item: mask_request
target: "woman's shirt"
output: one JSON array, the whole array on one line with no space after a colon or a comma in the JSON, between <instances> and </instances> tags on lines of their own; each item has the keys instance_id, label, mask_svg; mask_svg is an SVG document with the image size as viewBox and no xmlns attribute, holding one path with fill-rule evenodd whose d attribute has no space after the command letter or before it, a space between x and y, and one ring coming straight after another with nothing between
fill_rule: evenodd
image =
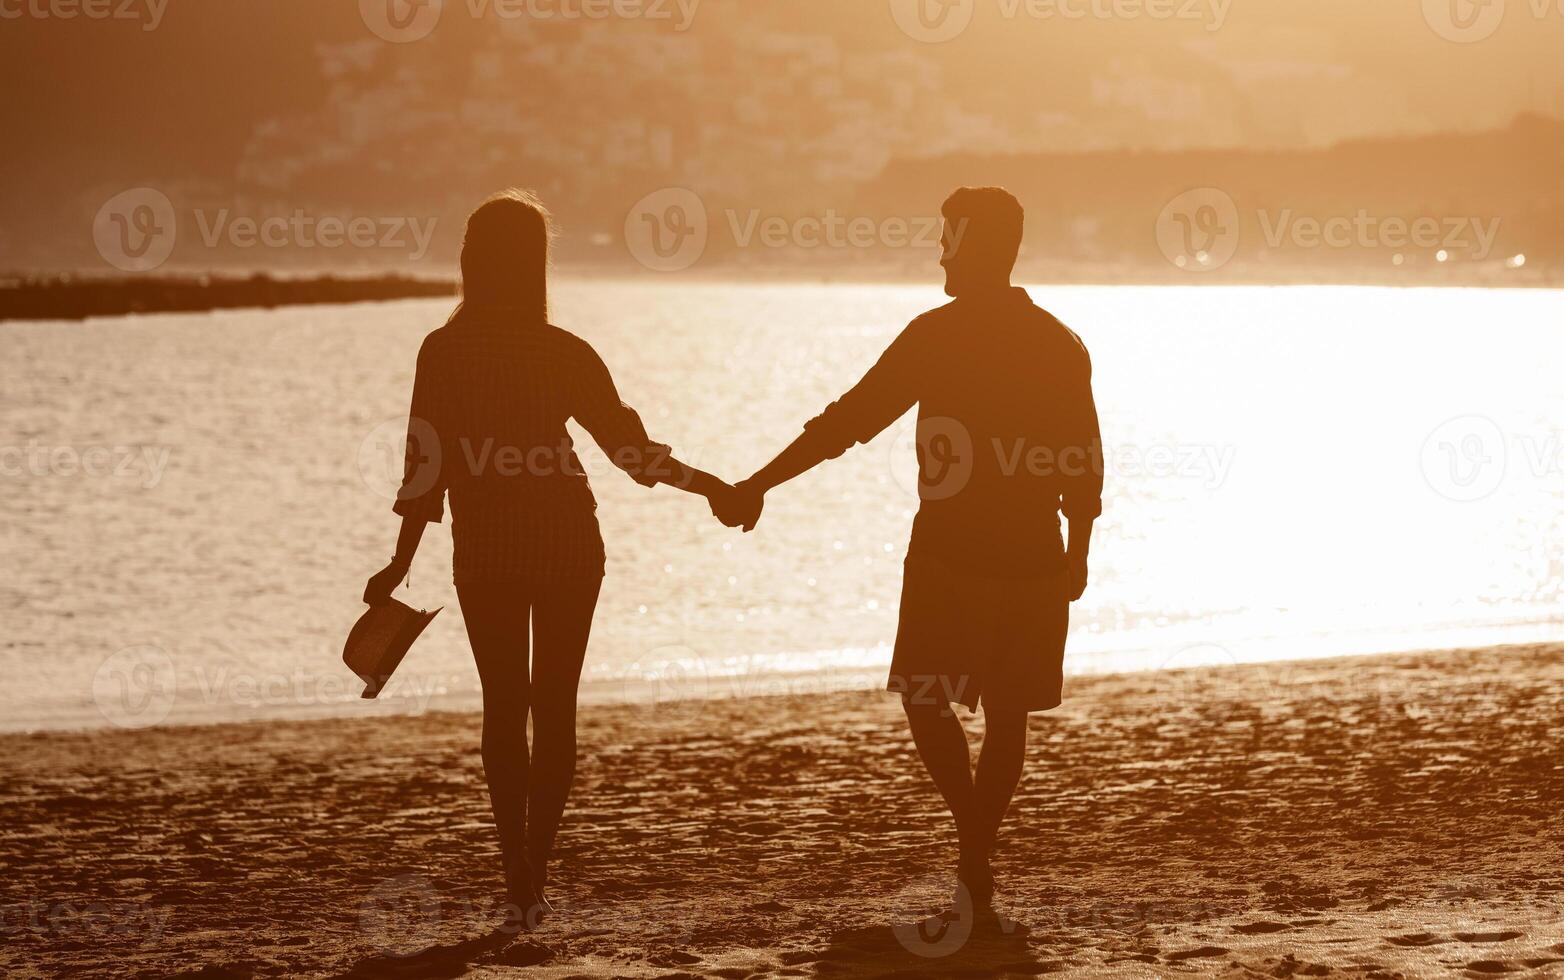
<instances>
[{"instance_id":1,"label":"woman's shirt","mask_svg":"<svg viewBox=\"0 0 1564 980\"><path fill-rule=\"evenodd\" d=\"M605 552L595 512L596 503L565 424L573 417L588 431L614 464L644 486L653 486L665 472L670 449L651 441L638 414L621 402L607 367L586 340L544 322L526 320L518 311L466 309L426 338L419 353L410 417L404 480L394 510L402 516L439 524L449 495L457 581L502 580L543 583L602 576Z\"/></svg>"}]
</instances>

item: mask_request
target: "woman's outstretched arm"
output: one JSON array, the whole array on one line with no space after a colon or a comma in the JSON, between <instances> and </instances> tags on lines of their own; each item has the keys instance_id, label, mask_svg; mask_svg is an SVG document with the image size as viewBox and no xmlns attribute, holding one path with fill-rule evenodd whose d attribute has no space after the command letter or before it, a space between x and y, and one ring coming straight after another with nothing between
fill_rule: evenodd
<instances>
[{"instance_id":1,"label":"woman's outstretched arm","mask_svg":"<svg viewBox=\"0 0 1564 980\"><path fill-rule=\"evenodd\" d=\"M676 458L668 446L655 442L648 435L640 415L621 400L608 368L589 347L580 394L574 416L587 430L613 463L641 485L649 487L665 484L707 499L713 514L730 526L738 526L729 516L733 502L734 489L725 482Z\"/></svg>"}]
</instances>

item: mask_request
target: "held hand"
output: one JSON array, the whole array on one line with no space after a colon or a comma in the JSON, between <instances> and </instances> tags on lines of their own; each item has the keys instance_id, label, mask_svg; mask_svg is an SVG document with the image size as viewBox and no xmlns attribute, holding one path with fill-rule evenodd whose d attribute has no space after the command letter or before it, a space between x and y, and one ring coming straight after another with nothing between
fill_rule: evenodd
<instances>
[{"instance_id":1,"label":"held hand","mask_svg":"<svg viewBox=\"0 0 1564 980\"><path fill-rule=\"evenodd\" d=\"M408 566L393 559L389 565L369 579L362 600L370 606L382 604L390 600L392 593L408 573Z\"/></svg>"},{"instance_id":2,"label":"held hand","mask_svg":"<svg viewBox=\"0 0 1564 980\"><path fill-rule=\"evenodd\" d=\"M710 502L713 515L727 527L741 527L747 532L753 529L759 519L764 503L764 496L746 488L743 484L735 487L724 484L720 493L712 496Z\"/></svg>"},{"instance_id":3,"label":"held hand","mask_svg":"<svg viewBox=\"0 0 1564 980\"><path fill-rule=\"evenodd\" d=\"M1078 601L1082 596L1088 585L1088 562L1085 554L1069 554L1067 558L1068 598L1070 602Z\"/></svg>"},{"instance_id":4,"label":"held hand","mask_svg":"<svg viewBox=\"0 0 1564 980\"><path fill-rule=\"evenodd\" d=\"M740 504L740 513L742 526L745 533L752 531L756 526L763 512L765 501L765 490L747 480L735 485L735 492Z\"/></svg>"}]
</instances>

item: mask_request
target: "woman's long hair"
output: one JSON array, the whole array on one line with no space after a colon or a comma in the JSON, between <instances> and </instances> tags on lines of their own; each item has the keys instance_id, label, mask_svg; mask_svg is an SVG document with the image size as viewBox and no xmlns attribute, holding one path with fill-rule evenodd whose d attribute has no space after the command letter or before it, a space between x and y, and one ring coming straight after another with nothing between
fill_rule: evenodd
<instances>
[{"instance_id":1,"label":"woman's long hair","mask_svg":"<svg viewBox=\"0 0 1564 980\"><path fill-rule=\"evenodd\" d=\"M548 315L547 280L552 234L550 216L541 201L529 191L511 188L489 198L469 216L461 255L462 301L455 314L482 308L496 308L514 311L524 318L545 321Z\"/></svg>"}]
</instances>

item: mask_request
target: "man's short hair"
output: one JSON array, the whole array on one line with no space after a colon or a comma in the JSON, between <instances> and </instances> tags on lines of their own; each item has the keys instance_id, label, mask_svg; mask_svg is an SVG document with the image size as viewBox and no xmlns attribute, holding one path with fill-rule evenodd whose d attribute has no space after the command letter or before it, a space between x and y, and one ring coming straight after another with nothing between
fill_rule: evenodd
<instances>
[{"instance_id":1,"label":"man's short hair","mask_svg":"<svg viewBox=\"0 0 1564 980\"><path fill-rule=\"evenodd\" d=\"M1016 197L1002 187L962 187L953 192L942 205L941 213L959 239L959 250L972 250L976 261L1012 269L1018 257L1023 234L1024 209Z\"/></svg>"}]
</instances>

